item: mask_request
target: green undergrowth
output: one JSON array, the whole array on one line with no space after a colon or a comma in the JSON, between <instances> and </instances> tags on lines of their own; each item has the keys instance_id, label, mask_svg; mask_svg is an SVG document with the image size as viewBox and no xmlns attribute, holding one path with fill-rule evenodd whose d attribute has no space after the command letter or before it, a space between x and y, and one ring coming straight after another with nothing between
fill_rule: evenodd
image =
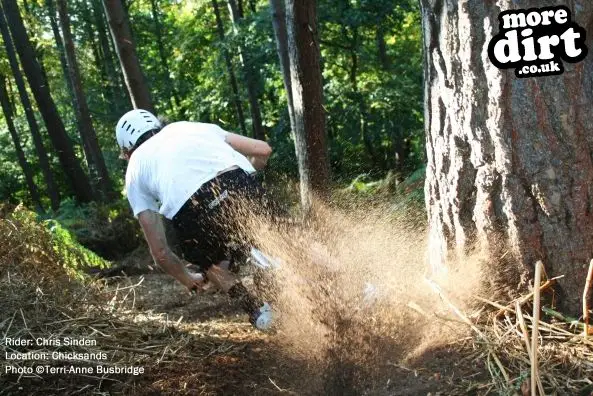
<instances>
[{"instance_id":1,"label":"green undergrowth","mask_svg":"<svg viewBox=\"0 0 593 396\"><path fill-rule=\"evenodd\" d=\"M425 167L421 167L410 174L405 176L392 171L388 172L383 178L375 179L366 174L362 174L357 177L348 184L335 190L333 194L333 201L340 206L346 206L353 201L360 205L361 202L373 206L377 203L382 204L388 203L389 204L385 214L389 216L399 217L403 216L419 220L417 222L423 222L425 217L424 185L425 175Z\"/></svg>"},{"instance_id":2,"label":"green undergrowth","mask_svg":"<svg viewBox=\"0 0 593 396\"><path fill-rule=\"evenodd\" d=\"M424 184L426 167L422 166L411 173L405 174L390 171L381 177L369 174L361 174L349 181L335 182L331 192L331 205L347 211L353 208L358 209L365 206L379 208L384 211L385 215L397 219L405 219L417 225L426 225L426 216L424 194ZM298 179L275 175L266 179L265 186L271 196L287 208L290 213L298 217L300 212L300 195Z\"/></svg>"},{"instance_id":3,"label":"green undergrowth","mask_svg":"<svg viewBox=\"0 0 593 396\"><path fill-rule=\"evenodd\" d=\"M122 198L105 204L94 202L86 204L78 204L73 200L66 200L62 202L58 211L49 215L48 219L54 220L53 226L59 225L55 231L59 233L67 232L73 240L89 250L108 260L115 260L121 258L138 247L142 239L141 232L137 221L132 215L127 200Z\"/></svg>"},{"instance_id":4,"label":"green undergrowth","mask_svg":"<svg viewBox=\"0 0 593 396\"><path fill-rule=\"evenodd\" d=\"M54 250L64 262L64 265L76 271L77 273L84 272L92 268L104 269L110 267L111 262L101 257L96 253L80 244L72 233L58 222L55 220L52 219L43 221L44 225L47 226L52 236Z\"/></svg>"},{"instance_id":5,"label":"green undergrowth","mask_svg":"<svg viewBox=\"0 0 593 396\"><path fill-rule=\"evenodd\" d=\"M8 214L3 220L10 223L18 232L18 237L25 250L32 252L39 251L42 256L51 261L59 263L66 271L72 277L82 280L86 279L88 270L92 268L101 269L108 268L111 263L79 243L74 235L54 219L41 219L36 213L21 207L17 207ZM9 237L5 236L5 243L12 243Z\"/></svg>"}]
</instances>

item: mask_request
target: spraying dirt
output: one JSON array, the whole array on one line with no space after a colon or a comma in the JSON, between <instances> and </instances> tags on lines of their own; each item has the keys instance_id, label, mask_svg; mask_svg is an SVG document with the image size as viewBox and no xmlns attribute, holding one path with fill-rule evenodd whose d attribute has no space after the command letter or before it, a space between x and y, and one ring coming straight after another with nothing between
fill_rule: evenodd
<instances>
[{"instance_id":1,"label":"spraying dirt","mask_svg":"<svg viewBox=\"0 0 593 396\"><path fill-rule=\"evenodd\" d=\"M416 226L408 219L395 219L386 214L385 207L357 209L350 208L347 212L318 206L315 216L306 225L289 231L275 232L273 227L260 221L253 222L258 235L257 245L280 260L281 265L274 275L276 280L271 294L279 315L278 331L274 338L278 345L296 358L307 361L316 368L317 376L302 379L309 388L305 393L346 394L393 394L397 381L393 376L395 367L403 367L426 351L441 347L464 333L467 328L453 322L445 325L440 321L436 324L434 314L448 316L447 309L426 282L427 272L425 256L427 250L424 228ZM450 290L455 290L454 296L460 304L478 284L479 276L471 260L466 260L463 267L452 273L440 276L439 282Z\"/></svg>"},{"instance_id":2,"label":"spraying dirt","mask_svg":"<svg viewBox=\"0 0 593 396\"><path fill-rule=\"evenodd\" d=\"M57 292L40 279L27 286L42 301L51 300L53 305L51 325L35 320L39 315L30 311L30 295L19 300L15 290L26 290L15 282L14 274L27 259L27 244L22 248L22 257L2 260L14 267L2 279L2 295L14 297L2 316L0 330L11 335L30 333L45 337L75 334L95 338L98 345L91 351L108 353L110 364L143 366L146 374L136 377L34 377L4 376L0 382L10 394L55 394L107 392L111 394L304 394L355 395L364 394L415 395L441 391L452 395L463 375L480 376L483 372L455 340L466 336L467 327L451 320L449 310L427 285L425 259L426 246L423 229L408 222L386 217L384 208L343 211L321 207L307 225L277 231L273 224L251 221L258 244L265 252L279 259L281 267L260 283L272 285L264 290L276 309L279 320L276 331L264 333L253 330L240 309L231 305L227 297L220 294L192 297L171 278L158 272L106 280L98 295L92 298L94 308L85 313L85 304L76 304L77 311L64 315L73 295L66 295L67 302L54 303L52 295L61 296L65 283L74 281L53 277ZM438 281L459 306L477 282L476 273L464 269L461 283L453 272ZM42 239L31 235L31 245L36 249ZM4 221L7 231L20 227ZM150 258L137 256L136 260L151 264ZM48 268L40 255L38 268ZM256 288L261 279L255 275Z\"/></svg>"}]
</instances>

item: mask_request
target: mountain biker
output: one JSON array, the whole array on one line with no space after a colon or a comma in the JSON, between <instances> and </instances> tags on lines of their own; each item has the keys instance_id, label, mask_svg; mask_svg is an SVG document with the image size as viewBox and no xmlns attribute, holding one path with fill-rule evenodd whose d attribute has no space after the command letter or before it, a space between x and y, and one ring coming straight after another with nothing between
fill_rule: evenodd
<instances>
[{"instance_id":1,"label":"mountain biker","mask_svg":"<svg viewBox=\"0 0 593 396\"><path fill-rule=\"evenodd\" d=\"M252 174L264 168L272 151L266 142L231 133L214 124L182 121L164 125L150 112L138 108L125 113L116 124L116 137L121 150L121 157L128 161L125 184L129 203L140 224L155 262L191 291L201 291L207 280L225 292L249 314L251 323L258 329L266 329L271 325L272 315L269 305L253 296L229 269L227 260L232 244L244 238L240 215L260 211L265 204L263 190ZM160 215L171 220L179 236L184 259L200 267L204 275L188 272L184 261L177 256L168 245Z\"/></svg>"}]
</instances>

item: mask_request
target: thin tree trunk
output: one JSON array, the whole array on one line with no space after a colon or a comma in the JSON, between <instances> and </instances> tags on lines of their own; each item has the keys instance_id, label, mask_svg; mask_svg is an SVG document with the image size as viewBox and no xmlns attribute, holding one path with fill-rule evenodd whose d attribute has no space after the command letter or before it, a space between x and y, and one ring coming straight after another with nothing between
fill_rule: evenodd
<instances>
[{"instance_id":1,"label":"thin tree trunk","mask_svg":"<svg viewBox=\"0 0 593 396\"><path fill-rule=\"evenodd\" d=\"M240 128L243 135L247 135L247 132L244 115L241 103L238 86L232 63L231 58L226 49L222 48L223 55L233 94L233 100L235 107ZM217 29L221 43L223 43L225 38L224 29L217 0L212 0L212 3L217 25Z\"/></svg>"},{"instance_id":2,"label":"thin tree trunk","mask_svg":"<svg viewBox=\"0 0 593 396\"><path fill-rule=\"evenodd\" d=\"M94 200L88 178L75 155L71 141L67 134L63 123L58 113L57 108L50 93L48 84L43 75L40 64L35 57L34 52L26 31L15 0L2 0L2 7L13 37L16 50L19 55L24 71L41 113L45 121L49 135L55 148L62 166L77 198L81 202L88 202Z\"/></svg>"},{"instance_id":3,"label":"thin tree trunk","mask_svg":"<svg viewBox=\"0 0 593 396\"><path fill-rule=\"evenodd\" d=\"M103 0L104 9L107 16L113 40L125 79L126 85L128 89L132 102L134 108L140 108L155 113L155 109L152 101L146 81L141 69L126 12L122 4L121 0Z\"/></svg>"},{"instance_id":4,"label":"thin tree trunk","mask_svg":"<svg viewBox=\"0 0 593 396\"><path fill-rule=\"evenodd\" d=\"M516 290L517 285L525 287L536 260L544 261L548 276L565 275L559 280L558 301L560 308L579 313L581 292L585 281L588 261L593 257L593 140L590 128L593 123L593 56L577 64L564 62L565 74L538 78L516 78L513 70L499 70L485 56L490 39L499 32L499 13L508 9L528 9L535 3L527 0L488 2L450 2L422 0L425 65L425 120L427 153L426 200L429 222L429 259L434 269L439 270L472 249L484 249L489 255L483 273L491 277L495 287ZM582 27L593 27L593 3L588 0L569 1L572 18ZM584 44L593 49L593 36L588 35Z\"/></svg>"},{"instance_id":5,"label":"thin tree trunk","mask_svg":"<svg viewBox=\"0 0 593 396\"><path fill-rule=\"evenodd\" d=\"M34 52L35 56L39 61L42 70L43 76L46 81L49 81L43 62L43 50L44 50L42 46L35 46L34 48ZM26 15L31 15L31 10L29 6L29 4L27 0L23 0L23 6ZM37 42L37 38L34 32L31 35L33 42Z\"/></svg>"},{"instance_id":6,"label":"thin tree trunk","mask_svg":"<svg viewBox=\"0 0 593 396\"><path fill-rule=\"evenodd\" d=\"M256 13L257 9L256 8L256 4L255 0L248 0L249 7L252 13Z\"/></svg>"},{"instance_id":7,"label":"thin tree trunk","mask_svg":"<svg viewBox=\"0 0 593 396\"><path fill-rule=\"evenodd\" d=\"M49 16L50 24L56 45L57 50L59 55L60 65L62 69L63 76L65 80L69 95L72 101L73 110L75 107L74 91L73 89L71 80L70 80L68 67L62 40L59 29L56 19L56 11L53 5L53 0L46 0L46 7L48 11ZM80 128L79 124L77 128Z\"/></svg>"},{"instance_id":8,"label":"thin tree trunk","mask_svg":"<svg viewBox=\"0 0 593 396\"><path fill-rule=\"evenodd\" d=\"M378 167L379 165L379 160L368 131L366 127L366 117L367 119L366 104L364 98L359 90L358 83L358 47L359 43L358 36L358 27L351 27L352 35L350 49L351 64L350 75L350 81L359 112L359 127L360 135L363 141L365 148L371 159L373 166Z\"/></svg>"},{"instance_id":9,"label":"thin tree trunk","mask_svg":"<svg viewBox=\"0 0 593 396\"><path fill-rule=\"evenodd\" d=\"M0 12L0 30L4 43L8 60L13 74L19 95L26 117L30 130L35 150L39 160L39 164L45 181L48 195L50 199L51 207L54 211L58 209L60 205L60 197L58 188L55 183L49 160L33 110L19 66L13 44L3 12Z\"/></svg>"},{"instance_id":10,"label":"thin tree trunk","mask_svg":"<svg viewBox=\"0 0 593 396\"><path fill-rule=\"evenodd\" d=\"M79 68L76 59L75 51L67 8L65 0L57 0L58 11L63 34L65 51L70 73L70 77L74 91L76 105L75 109L80 122L80 132L85 150L89 159L89 168L92 175L98 178L97 183L98 189L102 197L106 200L114 196L114 190L94 128L84 93Z\"/></svg>"},{"instance_id":11,"label":"thin tree trunk","mask_svg":"<svg viewBox=\"0 0 593 396\"><path fill-rule=\"evenodd\" d=\"M34 182L33 174L24 153L21 145L19 136L15 128L12 117L11 105L6 87L6 77L0 74L0 103L2 107L8 129L14 144L19 164L23 171L28 188L33 202L36 207L37 212L41 213L45 213L41 200L38 189Z\"/></svg>"},{"instance_id":12,"label":"thin tree trunk","mask_svg":"<svg viewBox=\"0 0 593 396\"><path fill-rule=\"evenodd\" d=\"M286 14L292 89L295 115L295 147L300 176L301 202L306 213L312 208L314 194L325 198L329 192L330 175L325 126L325 116L323 106L322 82L320 66L320 54L317 39L315 0L286 0Z\"/></svg>"},{"instance_id":13,"label":"thin tree trunk","mask_svg":"<svg viewBox=\"0 0 593 396\"><path fill-rule=\"evenodd\" d=\"M283 1L281 0L269 0L272 13L272 20L278 56L285 89L287 97L287 104L291 129L291 133L294 135L295 128L294 111L291 82L290 69L290 63L288 49L287 33L286 26L286 16Z\"/></svg>"},{"instance_id":14,"label":"thin tree trunk","mask_svg":"<svg viewBox=\"0 0 593 396\"><path fill-rule=\"evenodd\" d=\"M377 50L378 54L378 58L382 68L385 70L389 70L390 66L390 60L387 53L387 48L385 40L385 29L382 20L378 21L375 33L376 37Z\"/></svg>"},{"instance_id":15,"label":"thin tree trunk","mask_svg":"<svg viewBox=\"0 0 593 396\"><path fill-rule=\"evenodd\" d=\"M258 98L259 96L258 87L260 79L259 72L255 69L248 53L241 44L238 48L239 57L242 67L243 75L246 85L252 120L253 136L255 139L265 140L265 132L263 127L260 107ZM235 0L227 0L234 32L238 35L237 23L241 19L236 5Z\"/></svg>"},{"instance_id":16,"label":"thin tree trunk","mask_svg":"<svg viewBox=\"0 0 593 396\"><path fill-rule=\"evenodd\" d=\"M109 28L103 8L99 2L94 0L90 0L93 15L99 39L102 54L104 59L108 77L110 89L112 90L115 101L115 108L120 110L116 110L113 115L116 120L120 116L119 111L126 106L132 106L132 102L126 87L122 72L117 67L115 60L113 45L113 41L109 40L107 32Z\"/></svg>"},{"instance_id":17,"label":"thin tree trunk","mask_svg":"<svg viewBox=\"0 0 593 396\"><path fill-rule=\"evenodd\" d=\"M180 101L174 81L171 79L167 53L164 43L164 34L158 9L157 0L150 0L152 13L155 29L155 36L157 43L163 76L164 76L166 84L167 94L172 99L171 105L178 108L180 105Z\"/></svg>"},{"instance_id":18,"label":"thin tree trunk","mask_svg":"<svg viewBox=\"0 0 593 396\"><path fill-rule=\"evenodd\" d=\"M395 170L402 171L406 166L406 159L408 158L409 150L408 146L404 139L404 130L401 124L395 125L391 122L389 124L391 129L392 147L392 153L394 160L394 166Z\"/></svg>"},{"instance_id":19,"label":"thin tree trunk","mask_svg":"<svg viewBox=\"0 0 593 396\"><path fill-rule=\"evenodd\" d=\"M239 17L242 18L244 17L244 13L243 0L237 0L237 9Z\"/></svg>"},{"instance_id":20,"label":"thin tree trunk","mask_svg":"<svg viewBox=\"0 0 593 396\"><path fill-rule=\"evenodd\" d=\"M114 115L119 112L116 99L117 95L116 91L109 74L109 65L106 58L107 54L103 53L99 37L95 32L99 30L99 27L95 25L92 13L92 5L89 5L87 1L83 1L82 20L83 18L84 29L87 36L91 43L92 51L96 66L100 73L102 85L104 88L101 92L104 101L108 105L110 114Z\"/></svg>"}]
</instances>

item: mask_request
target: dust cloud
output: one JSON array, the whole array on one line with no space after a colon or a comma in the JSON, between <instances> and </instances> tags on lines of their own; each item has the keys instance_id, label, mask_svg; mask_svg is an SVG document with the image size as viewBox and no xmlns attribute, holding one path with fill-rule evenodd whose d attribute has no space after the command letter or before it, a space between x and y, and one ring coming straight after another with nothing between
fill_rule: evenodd
<instances>
[{"instance_id":1,"label":"dust cloud","mask_svg":"<svg viewBox=\"0 0 593 396\"><path fill-rule=\"evenodd\" d=\"M251 221L252 230L257 236L257 246L280 262L280 268L257 278L265 297L272 301L278 320L274 341L281 348L296 358L309 362L318 375L305 381L314 391L329 394L356 394L389 392L389 373L395 367L403 367L425 351L467 334L467 327L455 321L448 307L425 280L432 277L446 292L449 299L462 309L479 284L478 259L466 259L446 274L436 276L427 272L426 257L428 250L424 227L416 216L393 216L389 206L384 205L352 207L344 210L318 204L313 218L296 227L279 227L276 221L267 223L259 219Z\"/></svg>"}]
</instances>

